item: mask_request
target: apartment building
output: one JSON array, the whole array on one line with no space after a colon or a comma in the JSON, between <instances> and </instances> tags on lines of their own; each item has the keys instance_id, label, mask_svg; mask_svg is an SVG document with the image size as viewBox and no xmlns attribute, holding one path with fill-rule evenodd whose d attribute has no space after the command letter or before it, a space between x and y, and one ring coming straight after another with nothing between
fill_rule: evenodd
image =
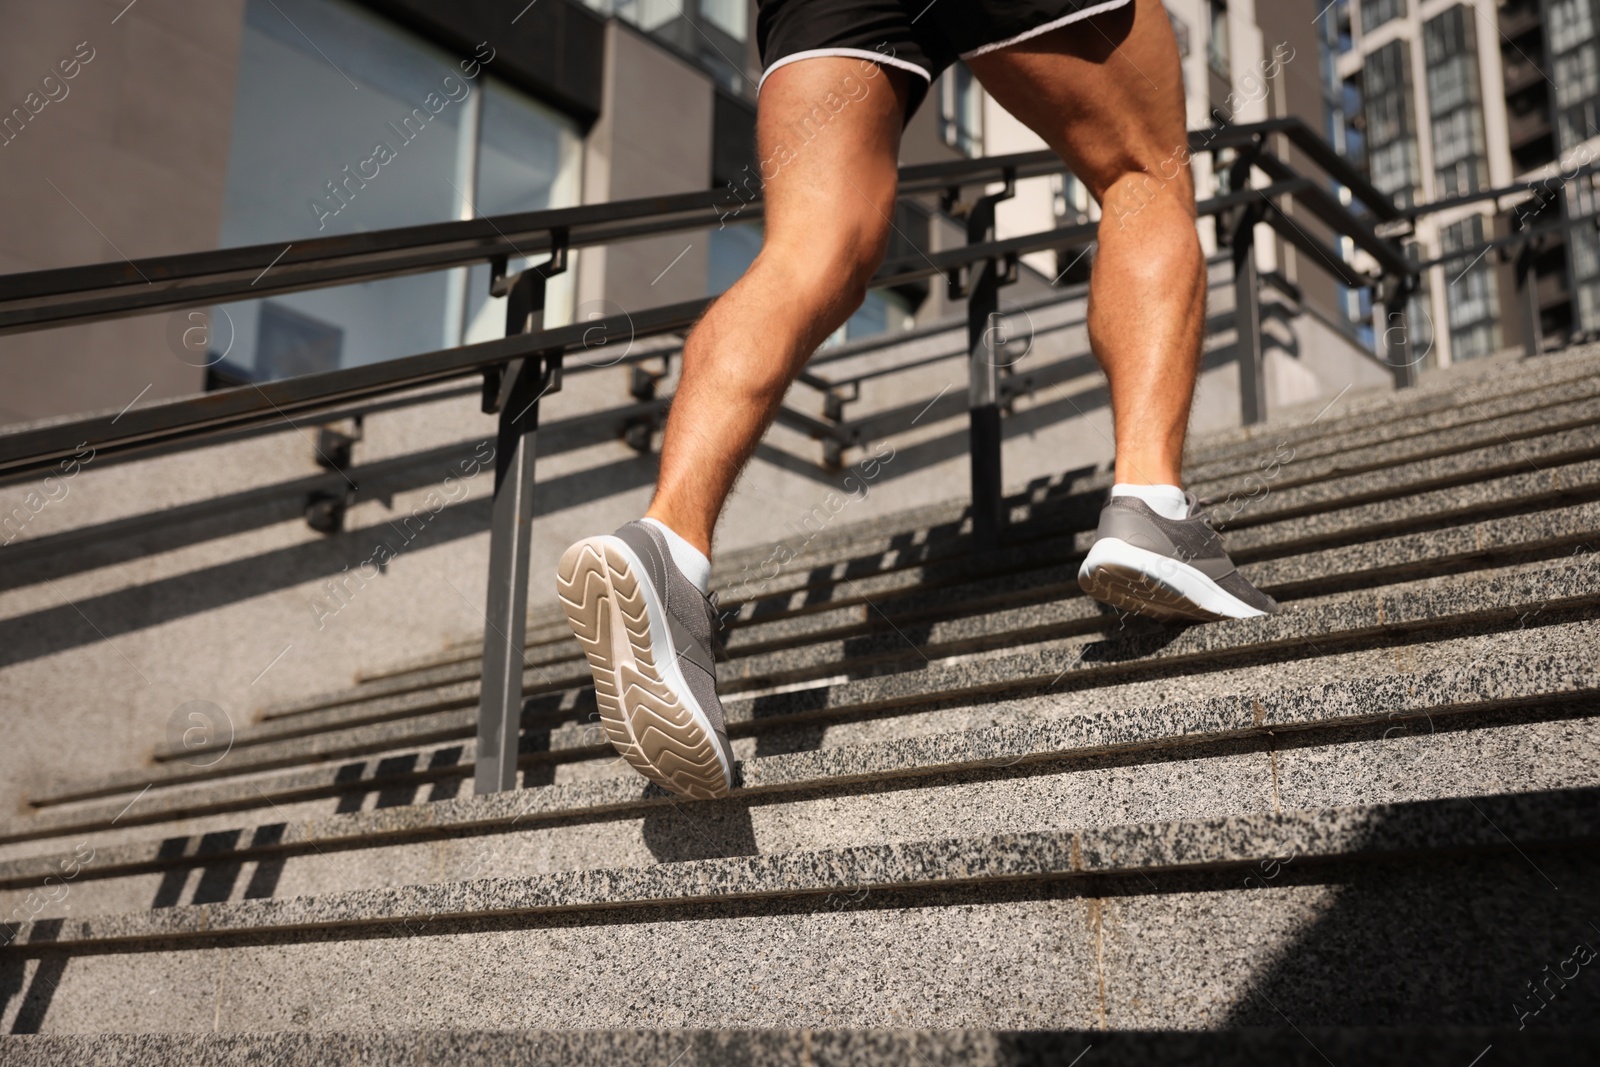
<instances>
[{"instance_id":1,"label":"apartment building","mask_svg":"<svg viewBox=\"0 0 1600 1067\"><path fill-rule=\"evenodd\" d=\"M1319 41L1329 73L1324 118L1334 146L1365 167L1373 183L1405 205L1441 202L1497 188L1518 189L1499 199L1447 206L1418 222L1409 244L1420 262L1464 254L1427 270L1410 318L1431 348L1427 361L1440 364L1480 357L1508 347L1561 344L1587 336L1600 326L1600 253L1593 228L1572 224L1596 213L1592 179L1560 191L1545 180L1592 162L1600 130L1595 119L1600 93L1596 54L1596 15L1593 0L1338 0L1319 14ZM1550 230L1537 243L1475 255L1486 242L1526 228ZM1361 293L1346 294L1346 314L1359 319L1370 313ZM1536 301L1536 317L1528 306L1525 284Z\"/></svg>"},{"instance_id":2,"label":"apartment building","mask_svg":"<svg viewBox=\"0 0 1600 1067\"><path fill-rule=\"evenodd\" d=\"M1541 332L1548 338L1587 339L1600 332L1600 243L1595 226L1585 223L1598 213L1594 176L1582 176L1556 197L1546 181L1555 174L1568 175L1595 162L1600 140L1600 18L1593 0L1518 0L1500 7L1501 46L1512 152L1518 179L1535 188L1533 200L1514 213L1530 229L1564 223L1571 228L1548 238L1536 253Z\"/></svg>"}]
</instances>

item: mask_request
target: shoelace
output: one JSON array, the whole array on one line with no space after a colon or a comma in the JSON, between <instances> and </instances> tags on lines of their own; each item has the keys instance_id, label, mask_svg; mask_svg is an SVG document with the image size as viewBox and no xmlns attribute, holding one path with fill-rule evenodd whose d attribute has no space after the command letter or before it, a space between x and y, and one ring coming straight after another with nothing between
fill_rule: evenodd
<instances>
[{"instance_id":1,"label":"shoelace","mask_svg":"<svg viewBox=\"0 0 1600 1067\"><path fill-rule=\"evenodd\" d=\"M1188 510L1187 518L1192 519L1197 518L1207 526L1215 530L1216 526L1209 508L1219 502L1211 498L1201 498L1191 491L1185 490L1184 494Z\"/></svg>"}]
</instances>

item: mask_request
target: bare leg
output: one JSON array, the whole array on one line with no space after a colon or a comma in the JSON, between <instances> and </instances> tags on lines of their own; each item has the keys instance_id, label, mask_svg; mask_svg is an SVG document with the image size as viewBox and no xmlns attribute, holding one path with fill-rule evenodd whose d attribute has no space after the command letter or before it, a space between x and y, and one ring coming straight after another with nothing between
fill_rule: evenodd
<instances>
[{"instance_id":1,"label":"bare leg","mask_svg":"<svg viewBox=\"0 0 1600 1067\"><path fill-rule=\"evenodd\" d=\"M1204 258L1195 229L1194 192L1189 170L1179 58L1171 26L1158 0L1136 0L1128 6L976 59L969 64L988 92L1057 151L1103 207L1087 317L1091 346L1108 375L1115 424L1116 478L1121 483L1181 485L1182 449L1200 360L1206 289Z\"/></svg>"},{"instance_id":2,"label":"bare leg","mask_svg":"<svg viewBox=\"0 0 1600 1067\"><path fill-rule=\"evenodd\" d=\"M762 250L749 271L710 308L686 341L682 379L674 397L664 439L657 492L648 513L708 555L716 519L732 486L775 414L786 389L817 346L861 305L868 281L883 258L894 205L906 75L854 59L821 56L784 66L767 78L759 101L758 132L765 199L765 235Z\"/></svg>"}]
</instances>

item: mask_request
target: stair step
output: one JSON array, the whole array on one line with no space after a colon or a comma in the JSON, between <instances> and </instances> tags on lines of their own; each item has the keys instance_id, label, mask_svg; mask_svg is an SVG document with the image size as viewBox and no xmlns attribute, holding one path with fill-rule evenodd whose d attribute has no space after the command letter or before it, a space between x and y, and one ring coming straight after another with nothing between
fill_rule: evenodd
<instances>
[{"instance_id":1,"label":"stair step","mask_svg":"<svg viewBox=\"0 0 1600 1067\"><path fill-rule=\"evenodd\" d=\"M1482 513L1484 492L1494 493L1501 506L1544 504L1600 492L1600 462L1515 475L1482 485L1447 489L1340 514L1343 522L1306 516L1232 533L1229 540L1245 574L1272 593L1288 597L1317 590L1316 565L1349 566L1353 571L1328 570L1341 577L1326 584L1342 587L1403 577L1408 566L1472 559L1520 544L1528 551L1569 543L1587 544L1588 506L1493 519L1454 530L1436 528L1440 521ZM914 568L848 583L844 603L796 616L749 624L733 631L726 643L729 657L789 645L804 639L835 639L908 622L1019 599L1039 600L1051 595L1078 598L1074 569L1091 540L1084 534L1070 541L1056 540L1005 553L1014 571L963 582L977 567L962 563ZM428 685L339 691L318 697L319 709L264 722L239 733L241 745L255 738L295 736L333 727L402 718L430 710L477 706L477 663L427 677L413 676ZM538 657L523 681L528 695L585 683L588 673L575 644L571 642ZM1294 560L1269 559L1280 547L1297 547L1305 553L1320 541L1347 541L1353 528L1372 531L1361 543ZM726 692L732 693L742 679L727 666L720 677ZM1409 536L1398 532L1421 522L1435 527ZM565 673L552 676L550 671L563 662Z\"/></svg>"},{"instance_id":2,"label":"stair step","mask_svg":"<svg viewBox=\"0 0 1600 1067\"><path fill-rule=\"evenodd\" d=\"M1600 348L1591 343L1536 358L1493 358L1457 364L1442 373L1426 376L1419 386L1398 392L1381 386L1345 395L1331 405L1318 399L1273 415L1267 422L1212 431L1194 441L1189 457L1205 461L1246 453L1289 428L1308 435L1328 435L1399 419L1412 420L1485 402L1503 396L1538 390L1550 385L1579 380L1593 372L1600 359Z\"/></svg>"},{"instance_id":3,"label":"stair step","mask_svg":"<svg viewBox=\"0 0 1600 1067\"><path fill-rule=\"evenodd\" d=\"M38 943L0 950L6 988L17 990L0 1025L15 1030L20 1007L40 1003L28 1021L52 1031L138 1030L199 1031L364 1031L401 1028L857 1027L1194 1030L1263 1026L1515 1025L1526 984L1573 959L1574 943L1595 940L1586 920L1600 891L1592 798L1552 795L1140 826L1117 833L1021 835L838 852L664 865L663 869L386 891L335 898L182 908L39 929ZM1570 983L1526 1028L1593 1026L1599 997L1592 983Z\"/></svg>"},{"instance_id":4,"label":"stair step","mask_svg":"<svg viewBox=\"0 0 1600 1067\"><path fill-rule=\"evenodd\" d=\"M1388 1062L1430 1067L1463 1067L1490 1047L1515 1047L1518 1064L1571 1066L1600 1056L1600 1041L1594 1028L1548 1027L1519 1031L1513 1026L1294 1027L1279 1025L1217 1032L1108 1032L1100 1029L1066 1030L719 1029L711 1030L398 1030L337 1033L300 1031L230 1034L134 1033L0 1037L0 1053L11 1067L129 1067L136 1064L183 1064L198 1067L314 1067L343 1063L393 1067L618 1067L795 1067L856 1067L873 1064L917 1064L923 1067L1068 1067L1092 1051L1094 1067L1148 1067L1152 1064L1182 1064L1193 1067L1270 1063L1278 1067L1327 1067L1328 1063Z\"/></svg>"},{"instance_id":5,"label":"stair step","mask_svg":"<svg viewBox=\"0 0 1600 1067\"><path fill-rule=\"evenodd\" d=\"M1116 708L1076 707L1034 698L997 709L999 725L743 759L741 788L726 802L685 808L632 773L501 793L283 822L277 806L253 825L187 830L110 846L98 831L86 856L84 844L0 861L0 914L6 914L49 877L81 869L70 907L120 911L172 902L195 866L218 875L192 892L226 899L253 877L240 863L269 862L274 895L308 892L320 877L331 876L338 887L432 881L482 864L491 847L494 869L530 872L573 866L683 858L660 842L677 836L707 854L903 838L916 827L995 831L1261 810L1308 808L1478 792L1600 785L1600 718L1586 718L1600 689L1600 669L1570 654L1600 637L1600 621L1551 626L1480 652L1468 665L1351 681ZM147 874L135 885L100 891L96 882ZM324 875L295 873L308 865L325 869Z\"/></svg>"},{"instance_id":6,"label":"stair step","mask_svg":"<svg viewBox=\"0 0 1600 1067\"><path fill-rule=\"evenodd\" d=\"M1253 436L1239 456L1216 460L1222 466L1211 472L1203 449L1190 456L1191 479L1219 477L1229 468L1242 477L1260 473L1260 460L1274 457L1277 440L1264 450L1258 439L1263 434L1294 434L1296 456L1319 457L1346 447L1363 447L1389 440L1425 437L1437 430L1487 423L1511 414L1537 415L1550 404L1591 398L1598 387L1592 373L1597 359L1592 348L1580 357L1559 362L1561 375L1534 377L1533 387L1507 395L1503 381L1452 388L1429 403L1442 409L1429 418L1404 418L1406 405L1393 394L1383 393L1360 420L1362 437L1345 442L1305 437L1306 425L1251 427ZM916 509L835 530L826 530L803 548L789 566L804 572L837 556L862 549L879 556L896 550L886 544L895 540L907 547L928 546L927 536L907 537L907 532L928 525L948 525L934 547L948 546L951 555L968 551L963 537L959 548L952 544L966 509L960 502ZM470 665L481 657L481 644L469 641L436 654L415 659L380 672L363 672L363 684L447 666ZM713 585L726 591L733 578L761 565L771 554L773 546L760 546L721 555ZM529 632L530 648L566 638L559 618L534 619ZM312 699L277 703L262 710L265 718L324 706ZM1109 476L1102 474L1073 482L1069 492L1093 492L1110 486ZM1035 491L1022 494L1038 505L1045 500ZM1065 495L1068 487L1050 486L1051 495ZM1518 374L1539 370L1537 365L1518 366ZM1343 425L1337 419L1326 422L1325 428Z\"/></svg>"},{"instance_id":7,"label":"stair step","mask_svg":"<svg viewBox=\"0 0 1600 1067\"><path fill-rule=\"evenodd\" d=\"M1364 452L1383 447L1402 447L1402 443L1442 434L1485 429L1549 412L1553 424L1558 410L1574 411L1576 405L1600 396L1600 381L1592 373L1543 387L1509 394L1496 391L1476 400L1421 417L1388 418L1363 427L1343 429L1338 433L1307 438L1286 427L1270 445L1258 441L1245 453L1185 464L1185 476L1191 481L1217 481L1231 476L1259 473L1265 460L1277 458L1280 463L1279 444L1291 448L1295 465L1314 460L1326 461L1343 454Z\"/></svg>"},{"instance_id":8,"label":"stair step","mask_svg":"<svg viewBox=\"0 0 1600 1067\"><path fill-rule=\"evenodd\" d=\"M1387 635L1418 633L1476 621L1501 621L1534 608L1555 613L1588 607L1600 601L1600 558L1591 553L1560 561L1408 582L1303 601L1281 615L1181 628L1137 622L1106 637L1073 637L1042 641L1020 653L980 653L928 662L923 669L875 675L762 696L733 696L722 704L731 735L774 723L900 707L937 696L946 699L1044 685L1073 687L1158 667L1193 666L1227 657L1330 646ZM168 763L59 786L30 799L36 807L132 792L148 784L170 785L333 758L348 758L406 745L467 739L477 730L477 709L466 707L255 745L208 764ZM523 736L523 747L559 760L591 757L604 750L593 725L570 724ZM1038 619L1087 603L1069 600L1018 610ZM554 699L563 717L580 708L573 693ZM819 654L814 645L794 654Z\"/></svg>"},{"instance_id":9,"label":"stair step","mask_svg":"<svg viewBox=\"0 0 1600 1067\"><path fill-rule=\"evenodd\" d=\"M1600 664L1600 349L1465 368L1401 395L1345 397L1271 425L1206 437L1189 455L1190 483L1227 509L1228 543L1245 573L1287 603L1282 616L1198 626L1159 625L1102 611L1074 586L1110 472L1074 472L1020 488L1004 548L975 557L961 500L793 537L776 575L751 582L775 546L723 554L717 582L736 613L720 675L740 776L731 797L692 804L664 794L620 765L595 724L587 671L560 619L530 620L518 790L471 796L478 651L464 642L375 679L268 708L212 767L164 745L154 766L53 789L0 831L0 916L27 920L0 927L0 1033L81 1031L80 1037L0 1037L4 1063L551 1062L921 1062L932 1063L1285 1062L1588 1062L1600 1048L1600 983L1547 977L1600 937Z\"/></svg>"},{"instance_id":10,"label":"stair step","mask_svg":"<svg viewBox=\"0 0 1600 1067\"><path fill-rule=\"evenodd\" d=\"M1593 553L1556 561L1444 578L1433 578L1316 598L1278 616L1183 628L1138 624L1104 638L1080 637L1044 641L1021 653L993 652L928 663L923 669L839 681L794 691L735 698L723 702L731 736L767 729L773 724L893 709L933 698L946 700L1039 686L1071 688L1158 668L1189 667L1238 656L1321 650L1341 644L1423 634L1475 622L1504 621L1533 610L1555 615L1600 603L1600 560ZM469 707L252 746L206 767L173 762L59 787L32 800L40 806L131 792L150 784L166 786L312 761L348 758L399 747L471 738L476 730L476 709ZM543 731L524 731L524 750L561 760L592 757L606 750L592 723L569 723ZM1037 619L1073 609L1073 600L1020 609ZM561 719L577 708L570 695L558 701ZM795 651L816 656L816 645Z\"/></svg>"},{"instance_id":11,"label":"stair step","mask_svg":"<svg viewBox=\"0 0 1600 1067\"><path fill-rule=\"evenodd\" d=\"M876 844L789 854L728 857L649 866L565 871L532 878L506 878L354 891L324 896L239 901L2 925L10 949L120 946L237 934L291 933L318 928L349 929L377 925L413 930L440 920L534 915L638 905L709 903L852 891L971 885L979 882L1216 870L1292 856L1305 863L1361 855L1575 846L1600 842L1600 787L1503 796L1462 797L1392 805L1372 805L1075 830L1046 830L979 837Z\"/></svg>"},{"instance_id":12,"label":"stair step","mask_svg":"<svg viewBox=\"0 0 1600 1067\"><path fill-rule=\"evenodd\" d=\"M1552 614L1537 611L1517 620L1515 629L1448 636L1422 644L1368 647L1285 661L1268 659L1221 668L1195 680L1180 672L1160 673L1100 687L917 706L875 716L807 722L734 739L735 754L745 761L852 746L897 744L905 739L1007 725L1022 719L1103 715L1127 709L1326 685L1330 679L1406 677L1437 669L1456 670L1464 665L1503 664L1506 656L1521 657L1526 664L1543 664L1551 657L1577 658L1597 641L1595 620L1562 621ZM269 825L319 821L331 814L379 810L403 828L405 805L437 806L465 795L471 788L472 743L401 749L355 761L233 777L141 793L133 797L50 808L11 824L6 831L13 844L0 848L7 856L73 849L86 833L94 833L94 845L146 841L150 824L163 824L165 835L194 836L237 832L242 812L260 811L253 821ZM523 759L523 791L618 779L644 787L606 748L590 759L561 763L533 762L538 753L530 746Z\"/></svg>"}]
</instances>

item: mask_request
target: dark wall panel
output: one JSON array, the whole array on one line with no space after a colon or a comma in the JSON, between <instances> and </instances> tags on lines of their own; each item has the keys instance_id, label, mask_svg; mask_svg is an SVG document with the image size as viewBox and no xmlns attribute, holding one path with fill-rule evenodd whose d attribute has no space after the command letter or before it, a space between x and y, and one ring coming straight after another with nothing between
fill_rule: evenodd
<instances>
[{"instance_id":1,"label":"dark wall panel","mask_svg":"<svg viewBox=\"0 0 1600 1067\"><path fill-rule=\"evenodd\" d=\"M489 0L360 0L366 6L452 50L469 57L478 43L486 41L496 50L492 72L588 125L601 111L604 52L604 20L589 9L566 0Z\"/></svg>"},{"instance_id":2,"label":"dark wall panel","mask_svg":"<svg viewBox=\"0 0 1600 1067\"><path fill-rule=\"evenodd\" d=\"M715 92L713 115L713 186L720 188L732 181L742 187L746 181L751 181L751 189L759 189L759 178L752 181L752 174L757 172L756 111L753 105L728 93L719 87Z\"/></svg>"}]
</instances>

